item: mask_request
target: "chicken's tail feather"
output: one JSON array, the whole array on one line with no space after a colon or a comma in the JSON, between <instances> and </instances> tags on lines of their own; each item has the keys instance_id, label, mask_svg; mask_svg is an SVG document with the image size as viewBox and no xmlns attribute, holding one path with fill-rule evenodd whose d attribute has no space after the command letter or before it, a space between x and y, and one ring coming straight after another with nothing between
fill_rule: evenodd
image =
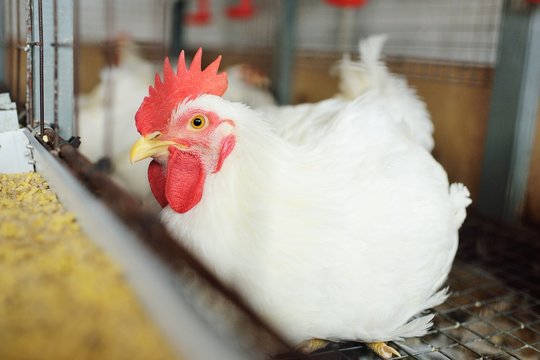
<instances>
[{"instance_id":1,"label":"chicken's tail feather","mask_svg":"<svg viewBox=\"0 0 540 360\"><path fill-rule=\"evenodd\" d=\"M358 338L364 341L393 341L400 340L404 338L422 336L433 326L432 320L435 314L428 314L414 317L405 323L398 326L390 331L386 330L380 333L376 331L373 332L360 334ZM417 309L414 310L414 313L419 313L437 306L444 302L449 297L448 288L444 288L431 296L425 301L420 304Z\"/></svg>"},{"instance_id":2,"label":"chicken's tail feather","mask_svg":"<svg viewBox=\"0 0 540 360\"><path fill-rule=\"evenodd\" d=\"M402 325L390 332L384 330L384 335L373 332L367 335L359 337L363 341L367 342L390 341L398 341L404 338L413 337L423 336L433 325L432 320L435 314L430 314L422 316L413 319Z\"/></svg>"},{"instance_id":3,"label":"chicken's tail feather","mask_svg":"<svg viewBox=\"0 0 540 360\"><path fill-rule=\"evenodd\" d=\"M391 333L391 337L386 340L397 340L403 338L421 336L425 334L433 325L432 320L434 316L433 313L415 318L400 326ZM439 305L445 301L449 297L448 288L445 288L433 294L426 302L423 302L421 308L418 309L418 313Z\"/></svg>"},{"instance_id":4,"label":"chicken's tail feather","mask_svg":"<svg viewBox=\"0 0 540 360\"><path fill-rule=\"evenodd\" d=\"M432 321L434 315L430 314L416 318L404 324L393 331L394 338L392 340L399 338L422 336L427 332L432 325ZM448 288L444 288L431 296L424 302L422 303L420 308L418 308L416 312L418 313L437 306L444 302L449 297Z\"/></svg>"},{"instance_id":5,"label":"chicken's tail feather","mask_svg":"<svg viewBox=\"0 0 540 360\"><path fill-rule=\"evenodd\" d=\"M448 287L446 287L432 295L427 301L422 304L422 308L417 311L420 312L437 306L443 303L448 297L449 296Z\"/></svg>"},{"instance_id":6,"label":"chicken's tail feather","mask_svg":"<svg viewBox=\"0 0 540 360\"><path fill-rule=\"evenodd\" d=\"M466 207L471 204L470 193L466 186L461 183L454 183L450 185L449 194L450 198L454 206L455 211L454 216L455 226L460 227L465 219L466 215Z\"/></svg>"},{"instance_id":7,"label":"chicken's tail feather","mask_svg":"<svg viewBox=\"0 0 540 360\"><path fill-rule=\"evenodd\" d=\"M373 35L361 40L358 45L360 60L353 60L349 54L344 54L342 58L333 70L338 73L339 79L339 92L337 96L349 100L354 100L370 89L381 87L385 80L389 75L387 68L380 60L382 49L387 38L387 35Z\"/></svg>"},{"instance_id":8,"label":"chicken's tail feather","mask_svg":"<svg viewBox=\"0 0 540 360\"><path fill-rule=\"evenodd\" d=\"M358 333L356 338L350 340L358 340L363 342L396 341L402 340L404 338L422 336L433 326L432 320L435 314L430 314L418 317L411 320L406 323L401 325L393 330L389 331L386 329L383 331L371 331L367 334L363 328L363 331Z\"/></svg>"},{"instance_id":9,"label":"chicken's tail feather","mask_svg":"<svg viewBox=\"0 0 540 360\"><path fill-rule=\"evenodd\" d=\"M380 34L376 35L373 35L359 42L359 52L362 63L369 67L379 65L379 60L381 55L382 49L388 37L386 34Z\"/></svg>"}]
</instances>

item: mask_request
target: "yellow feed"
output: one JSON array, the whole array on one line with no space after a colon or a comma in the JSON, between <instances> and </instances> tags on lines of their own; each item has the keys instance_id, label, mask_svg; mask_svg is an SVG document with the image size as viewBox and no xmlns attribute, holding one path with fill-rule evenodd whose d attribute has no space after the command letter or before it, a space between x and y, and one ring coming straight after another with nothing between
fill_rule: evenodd
<instances>
[{"instance_id":1,"label":"yellow feed","mask_svg":"<svg viewBox=\"0 0 540 360\"><path fill-rule=\"evenodd\" d=\"M0 174L0 359L173 359L173 352L155 326L144 312L135 296L124 280L120 269L107 258L81 231L73 215L64 209L41 176L35 173L10 175Z\"/></svg>"}]
</instances>

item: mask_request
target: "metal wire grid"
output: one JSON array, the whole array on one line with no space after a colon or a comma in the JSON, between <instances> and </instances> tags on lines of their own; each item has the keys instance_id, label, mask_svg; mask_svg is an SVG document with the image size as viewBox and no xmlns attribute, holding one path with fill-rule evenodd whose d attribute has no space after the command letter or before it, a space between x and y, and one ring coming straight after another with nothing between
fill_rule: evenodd
<instances>
[{"instance_id":1,"label":"metal wire grid","mask_svg":"<svg viewBox=\"0 0 540 360\"><path fill-rule=\"evenodd\" d=\"M484 64L491 65L495 63L503 0L479 0L473 1L465 0L443 1L401 0L388 0L370 1L363 7L356 9L338 9L326 6L316 0L300 1L298 40L298 47L303 50L345 51L356 52L358 37L376 33L387 33L390 39L385 47L385 53L393 56Z\"/></svg>"},{"instance_id":2,"label":"metal wire grid","mask_svg":"<svg viewBox=\"0 0 540 360\"><path fill-rule=\"evenodd\" d=\"M81 17L80 21L81 31L80 38L81 42L102 43L105 39L120 33L127 34L139 44L168 44L171 20L171 8L173 0L103 0L81 3ZM255 15L245 19L231 19L226 14L227 5L233 4L222 1L215 0L210 2L210 13L211 17L208 23L200 24L191 24L184 21L185 41L187 46L193 48L201 47L212 49L242 49L250 52L254 49L273 47L275 41L274 34L276 9L280 6L278 2L266 0L254 0ZM107 5L114 11L114 19L112 29L106 25ZM196 12L197 0L186 1L186 14ZM112 5L106 4L112 1Z\"/></svg>"},{"instance_id":3,"label":"metal wire grid","mask_svg":"<svg viewBox=\"0 0 540 360\"><path fill-rule=\"evenodd\" d=\"M476 359L540 359L540 266L534 257L540 253L540 233L531 230L516 228L509 228L489 223L473 217L469 217L463 227L456 262L449 276L448 284L452 293L446 302L431 311L435 314L433 327L428 334L420 338L412 338L391 343L403 355L396 359L438 359L442 360L455 359L461 360ZM363 345L351 343L333 345L329 348L313 354L309 358L329 360L376 359ZM281 360L290 358L284 356L276 358Z\"/></svg>"},{"instance_id":4,"label":"metal wire grid","mask_svg":"<svg viewBox=\"0 0 540 360\"><path fill-rule=\"evenodd\" d=\"M275 41L275 31L277 24L276 18L280 7L282 6L281 2L262 0L252 0L255 14L251 17L243 19L232 19L226 16L226 11L228 3L223 1L214 0L210 2L211 19L208 24L194 25L187 24L186 29L186 40L188 45L194 47L202 46L216 49L231 48L237 49L242 48L246 50L250 48L270 48L274 47ZM188 1L188 11L192 12L198 0Z\"/></svg>"},{"instance_id":5,"label":"metal wire grid","mask_svg":"<svg viewBox=\"0 0 540 360\"><path fill-rule=\"evenodd\" d=\"M389 40L384 50L385 54L395 57L493 66L496 58L503 0L458 0L447 2L429 2L421 0L386 0L370 1L364 6L357 9L332 7L320 0L300 0L298 4L298 11L295 47L298 52L313 52L322 54L349 52L357 53L358 38L377 33L385 33L389 35ZM217 49L224 48L244 49L247 53L259 48L272 48L275 44L280 2L261 0L255 2L257 12L252 19L241 21L230 21L223 16L224 2L211 1L212 19L210 23L199 26L190 26L186 27L187 43L191 46L200 46ZM191 7L195 6L196 0L188 2ZM311 67L316 67L318 63L313 63Z\"/></svg>"},{"instance_id":6,"label":"metal wire grid","mask_svg":"<svg viewBox=\"0 0 540 360\"><path fill-rule=\"evenodd\" d=\"M387 0L371 1L359 9L341 9L330 6L320 0L303 0L298 2L299 6L297 45L298 50L325 51L356 51L358 37L373 33L387 33L391 37L385 51L388 55L487 64L493 64L495 60L503 0L457 0L449 2L428 2L420 0ZM211 22L197 26L186 26L187 45L215 48L270 48L274 46L277 14L281 5L273 0L254 0L255 16L245 20L231 20L225 16L225 2L215 0L210 2L212 14ZM162 11L170 5L171 0L150 1L144 0L125 1L117 0L112 3L115 15L114 32L128 33L141 42L162 42L164 37L164 24L168 24L170 11ZM108 1L80 2L81 41L100 42L109 35L106 23ZM189 11L193 11L196 1L187 1ZM348 29L341 26L342 22L349 22Z\"/></svg>"},{"instance_id":7,"label":"metal wire grid","mask_svg":"<svg viewBox=\"0 0 540 360\"><path fill-rule=\"evenodd\" d=\"M162 44L164 36L168 36L170 20L169 17L171 11L163 11L170 8L172 0L160 0L156 1L142 0L131 0L127 1L115 0L102 0L98 1L82 1L80 5L80 27L81 31L80 38L81 42L100 43L118 33L126 33L133 37L136 41L149 43L153 42Z\"/></svg>"}]
</instances>

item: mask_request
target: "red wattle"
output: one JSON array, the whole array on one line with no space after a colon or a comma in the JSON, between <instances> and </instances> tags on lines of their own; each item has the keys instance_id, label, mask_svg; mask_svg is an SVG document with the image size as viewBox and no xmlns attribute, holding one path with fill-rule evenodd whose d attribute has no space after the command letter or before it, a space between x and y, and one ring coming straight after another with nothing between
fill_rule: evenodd
<instances>
[{"instance_id":1,"label":"red wattle","mask_svg":"<svg viewBox=\"0 0 540 360\"><path fill-rule=\"evenodd\" d=\"M168 203L165 194L165 187L166 179L163 167L156 161L154 160L149 164L148 171L148 177L151 190L158 203L163 207L167 206Z\"/></svg>"},{"instance_id":2,"label":"red wattle","mask_svg":"<svg viewBox=\"0 0 540 360\"><path fill-rule=\"evenodd\" d=\"M206 174L200 158L193 154L179 150L172 146L168 149L170 153L167 168L167 174L164 193L167 201L173 210L179 213L184 213L190 210L199 203L202 197L203 190Z\"/></svg>"}]
</instances>

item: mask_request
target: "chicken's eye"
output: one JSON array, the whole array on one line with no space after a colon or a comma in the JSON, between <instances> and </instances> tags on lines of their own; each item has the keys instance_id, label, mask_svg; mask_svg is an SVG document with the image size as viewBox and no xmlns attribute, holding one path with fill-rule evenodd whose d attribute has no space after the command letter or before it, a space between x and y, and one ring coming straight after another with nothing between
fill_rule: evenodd
<instances>
[{"instance_id":1,"label":"chicken's eye","mask_svg":"<svg viewBox=\"0 0 540 360\"><path fill-rule=\"evenodd\" d=\"M190 124L193 129L197 129L197 130L201 129L205 126L206 122L206 120L202 115L198 115L191 119L191 121Z\"/></svg>"}]
</instances>

